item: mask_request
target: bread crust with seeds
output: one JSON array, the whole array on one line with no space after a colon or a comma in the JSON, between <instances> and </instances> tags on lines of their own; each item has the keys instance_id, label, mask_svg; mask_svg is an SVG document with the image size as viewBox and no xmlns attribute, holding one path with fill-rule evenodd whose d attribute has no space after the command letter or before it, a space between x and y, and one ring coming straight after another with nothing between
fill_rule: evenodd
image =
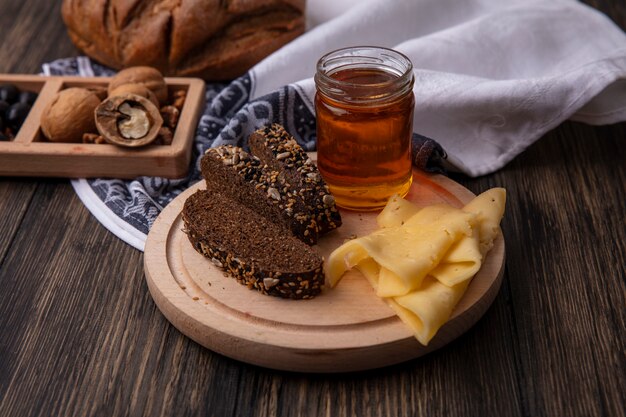
<instances>
[{"instance_id":1,"label":"bread crust with seeds","mask_svg":"<svg viewBox=\"0 0 626 417\"><path fill-rule=\"evenodd\" d=\"M299 299L312 298L320 293L324 282L323 259L311 248L263 216L220 193L200 190L189 197L184 204L182 215L187 234L194 248L217 266L224 269L240 283L265 294L284 298Z\"/></svg>"},{"instance_id":2,"label":"bread crust with seeds","mask_svg":"<svg viewBox=\"0 0 626 417\"><path fill-rule=\"evenodd\" d=\"M251 135L249 141L251 152L272 169L281 172L286 182L290 183L293 189L303 200L306 206L313 208L316 214L316 232L321 235L335 229L341 225L341 216L336 207L334 199L315 165L295 139L280 124L274 124L258 130Z\"/></svg>"},{"instance_id":3,"label":"bread crust with seeds","mask_svg":"<svg viewBox=\"0 0 626 417\"><path fill-rule=\"evenodd\" d=\"M317 210L308 206L301 196L287 183L283 179L280 172L271 169L257 158L240 148L229 145L208 149L201 161L201 170L209 190L226 194L239 203L250 208L271 221L281 225L307 244L314 244L318 241Z\"/></svg>"},{"instance_id":4,"label":"bread crust with seeds","mask_svg":"<svg viewBox=\"0 0 626 417\"><path fill-rule=\"evenodd\" d=\"M201 170L208 190L198 192L187 199L183 211L183 218L189 238L196 250L227 271L241 283L265 294L294 299L311 298L319 293L324 282L323 263L321 256L308 246L316 243L319 235L340 226L341 218L332 197L317 168L295 140L278 124L253 133L251 140L251 149L256 156L230 144L207 150L201 161Z\"/></svg>"}]
</instances>

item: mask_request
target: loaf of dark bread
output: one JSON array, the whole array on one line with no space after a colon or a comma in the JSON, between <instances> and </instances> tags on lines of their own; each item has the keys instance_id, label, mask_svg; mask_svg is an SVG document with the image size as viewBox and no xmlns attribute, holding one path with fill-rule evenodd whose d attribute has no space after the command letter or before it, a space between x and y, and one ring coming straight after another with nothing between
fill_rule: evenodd
<instances>
[{"instance_id":1,"label":"loaf of dark bread","mask_svg":"<svg viewBox=\"0 0 626 417\"><path fill-rule=\"evenodd\" d=\"M242 75L257 62L304 32L305 0L184 0L172 1L150 0L63 0L62 15L71 39L78 48L91 57L111 67L118 69L139 65L156 67L164 74L172 76L195 76L211 80L228 80Z\"/></svg>"},{"instance_id":2,"label":"loaf of dark bread","mask_svg":"<svg viewBox=\"0 0 626 417\"><path fill-rule=\"evenodd\" d=\"M240 204L248 207L271 221L281 225L307 244L315 244L318 239L318 229L317 220L320 210L315 207L308 206L300 194L286 181L283 173L272 169L256 157L237 147L227 145L208 149L201 161L201 170L206 182L208 190L225 194L229 196Z\"/></svg>"},{"instance_id":3,"label":"loaf of dark bread","mask_svg":"<svg viewBox=\"0 0 626 417\"><path fill-rule=\"evenodd\" d=\"M316 232L320 235L341 226L341 217L335 205L334 199L315 165L295 139L279 124L272 125L258 130L249 137L250 151L272 169L281 173L285 180L298 195L303 199L305 206L315 208L317 228Z\"/></svg>"},{"instance_id":4,"label":"loaf of dark bread","mask_svg":"<svg viewBox=\"0 0 626 417\"><path fill-rule=\"evenodd\" d=\"M242 284L266 294L285 298L300 299L311 298L320 293L324 281L323 260L314 250L290 234L282 227L219 192L200 190L189 197L184 204L182 215L188 237L196 250L208 258L217 266L223 268Z\"/></svg>"}]
</instances>

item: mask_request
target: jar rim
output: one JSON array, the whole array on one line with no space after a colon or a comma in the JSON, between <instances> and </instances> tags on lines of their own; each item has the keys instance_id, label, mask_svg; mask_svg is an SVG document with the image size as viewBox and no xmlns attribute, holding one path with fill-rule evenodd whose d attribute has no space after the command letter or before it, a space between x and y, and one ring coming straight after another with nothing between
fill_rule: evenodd
<instances>
[{"instance_id":1,"label":"jar rim","mask_svg":"<svg viewBox=\"0 0 626 417\"><path fill-rule=\"evenodd\" d=\"M400 52L389 48L376 46L353 46L338 49L327 53L318 60L316 67L315 81L325 95L332 96L339 96L350 101L360 99L356 97L347 98L343 92L346 88L355 91L367 89L371 96L381 99L389 99L412 89L414 79L413 72L413 66L409 58ZM369 83L357 82L336 79L331 76L342 69L372 69L372 68L381 70L396 76L387 80ZM397 93L383 92L392 88Z\"/></svg>"}]
</instances>

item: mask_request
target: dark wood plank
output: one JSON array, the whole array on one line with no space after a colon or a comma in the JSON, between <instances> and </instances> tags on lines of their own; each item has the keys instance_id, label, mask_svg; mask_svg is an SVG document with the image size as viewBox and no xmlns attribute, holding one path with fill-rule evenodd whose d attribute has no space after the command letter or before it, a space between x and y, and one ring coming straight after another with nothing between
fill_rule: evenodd
<instances>
[{"instance_id":1,"label":"dark wood plank","mask_svg":"<svg viewBox=\"0 0 626 417\"><path fill-rule=\"evenodd\" d=\"M0 50L0 73L36 73L40 71L42 63L58 57L75 55L76 51L65 33L59 13L60 2L36 1L5 1L0 2L0 39L2 39ZM1 178L0 183L0 229L2 233L0 237L0 266L17 231L25 211L36 189L37 181L25 179L13 180L9 178Z\"/></svg>"},{"instance_id":2,"label":"dark wood plank","mask_svg":"<svg viewBox=\"0 0 626 417\"><path fill-rule=\"evenodd\" d=\"M622 1L618 0L583 0L582 2L596 9L605 14L614 21L617 25L623 29L626 29L626 3Z\"/></svg>"},{"instance_id":3,"label":"dark wood plank","mask_svg":"<svg viewBox=\"0 0 626 417\"><path fill-rule=\"evenodd\" d=\"M22 220L24 214L34 193L36 186L35 182L31 181L19 181L0 181L0 213L3 213L0 217L0 229L2 232L0 235L0 265L2 265L3 261Z\"/></svg>"},{"instance_id":4,"label":"dark wood plank","mask_svg":"<svg viewBox=\"0 0 626 417\"><path fill-rule=\"evenodd\" d=\"M30 0L18 1L4 0L0 3L3 7L0 16L0 39L2 39L2 46L0 50L0 72L15 73L40 73L42 64L58 58L76 55L77 51L68 38L60 14L61 1L57 0L53 1Z\"/></svg>"},{"instance_id":5,"label":"dark wood plank","mask_svg":"<svg viewBox=\"0 0 626 417\"><path fill-rule=\"evenodd\" d=\"M530 415L624 415L623 405L626 401L621 387L625 386L624 337L625 323L626 229L623 222L626 216L626 154L622 143L626 133L626 123L599 128L566 122L534 145L503 170L487 178L471 181L471 188L483 182L491 186L494 182L507 188L509 197L506 216L503 226L507 242L507 262L511 304L521 361L519 370L522 390Z\"/></svg>"},{"instance_id":6,"label":"dark wood plank","mask_svg":"<svg viewBox=\"0 0 626 417\"><path fill-rule=\"evenodd\" d=\"M512 233L519 238L518 242L533 242L532 249L522 244L514 248L519 257L510 258L509 268L521 267L520 263L529 264L528 284L519 282L513 288L516 319L538 410L545 410L546 415L554 415L557 411L572 415L617 415L626 400L620 387L625 386L624 373L615 371L624 368L624 357L615 354L624 351L624 333L625 277L626 205L623 197L626 193L626 155L621 142L626 133L625 125L599 129L567 123L525 154L513 165L519 167L517 178L523 191ZM550 155L561 155L560 164L550 165ZM611 133L604 138L597 132ZM530 219L529 227L524 226L525 219Z\"/></svg>"}]
</instances>

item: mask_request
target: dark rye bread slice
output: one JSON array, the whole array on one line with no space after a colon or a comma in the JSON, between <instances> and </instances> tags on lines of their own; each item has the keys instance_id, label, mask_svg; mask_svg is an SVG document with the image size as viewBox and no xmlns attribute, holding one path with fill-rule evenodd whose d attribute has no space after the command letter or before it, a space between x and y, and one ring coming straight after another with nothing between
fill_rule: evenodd
<instances>
[{"instance_id":1,"label":"dark rye bread slice","mask_svg":"<svg viewBox=\"0 0 626 417\"><path fill-rule=\"evenodd\" d=\"M189 197L184 204L182 215L188 237L196 250L209 259L217 266L225 269L240 283L268 295L294 299L304 299L311 298L320 293L324 281L323 260L314 250L263 216L220 193L200 190Z\"/></svg>"},{"instance_id":2,"label":"dark rye bread slice","mask_svg":"<svg viewBox=\"0 0 626 417\"><path fill-rule=\"evenodd\" d=\"M250 136L249 143L251 152L272 169L280 172L285 183L302 198L306 206L315 208L316 214L316 231L321 235L336 228L341 225L341 217L336 207L334 199L315 165L295 139L279 124L272 125L258 130Z\"/></svg>"},{"instance_id":3,"label":"dark rye bread slice","mask_svg":"<svg viewBox=\"0 0 626 417\"><path fill-rule=\"evenodd\" d=\"M285 184L279 172L271 169L254 156L237 147L226 145L207 150L201 161L201 170L206 182L208 190L224 194L241 204L255 211L269 220L283 226L304 242L308 244L316 244L318 237L317 216L319 211L314 208L308 207L300 195Z\"/></svg>"}]
</instances>

